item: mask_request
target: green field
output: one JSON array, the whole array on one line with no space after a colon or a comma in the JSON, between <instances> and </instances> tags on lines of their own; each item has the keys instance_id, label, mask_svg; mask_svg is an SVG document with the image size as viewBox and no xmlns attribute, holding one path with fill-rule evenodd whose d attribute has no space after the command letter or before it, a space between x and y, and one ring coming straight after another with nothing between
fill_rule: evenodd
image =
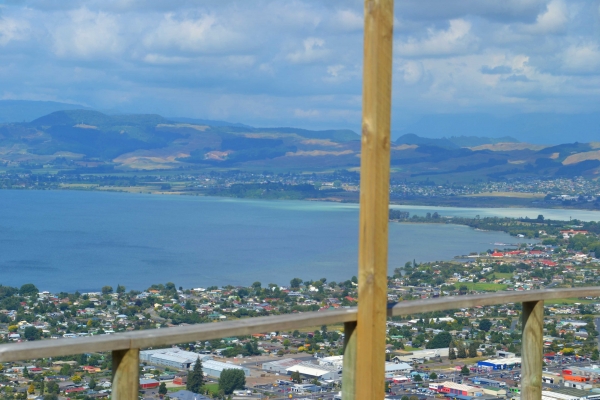
<instances>
[{"instance_id":1,"label":"green field","mask_svg":"<svg viewBox=\"0 0 600 400\"><path fill-rule=\"evenodd\" d=\"M513 273L505 273L495 272L485 276L489 279L492 279L492 276L495 276L496 279L509 279L513 277Z\"/></svg>"},{"instance_id":2,"label":"green field","mask_svg":"<svg viewBox=\"0 0 600 400\"><path fill-rule=\"evenodd\" d=\"M218 383L211 383L203 385L205 386L203 387L207 389L213 394L218 394L219 392L219 387Z\"/></svg>"},{"instance_id":3,"label":"green field","mask_svg":"<svg viewBox=\"0 0 600 400\"><path fill-rule=\"evenodd\" d=\"M572 305L576 303L587 304L595 303L597 301L593 300L589 300L583 299L585 300L575 299L554 299L556 300L551 300L545 301L545 305Z\"/></svg>"},{"instance_id":4,"label":"green field","mask_svg":"<svg viewBox=\"0 0 600 400\"><path fill-rule=\"evenodd\" d=\"M473 291L495 291L506 290L506 289L508 285L504 284L485 283L477 282L475 283L461 283L460 286L464 285L467 286L468 290Z\"/></svg>"}]
</instances>

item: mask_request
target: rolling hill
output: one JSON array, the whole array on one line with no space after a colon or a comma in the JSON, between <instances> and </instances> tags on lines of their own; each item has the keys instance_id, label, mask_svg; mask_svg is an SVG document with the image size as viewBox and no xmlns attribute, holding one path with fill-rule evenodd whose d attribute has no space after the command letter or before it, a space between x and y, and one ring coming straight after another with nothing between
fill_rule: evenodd
<instances>
[{"instance_id":1,"label":"rolling hill","mask_svg":"<svg viewBox=\"0 0 600 400\"><path fill-rule=\"evenodd\" d=\"M360 164L360 135L350 130L328 130L318 131L287 127L277 128L257 128L237 123L232 125L222 121L198 120L180 118L174 120L153 114L109 115L93 110L77 109L56 111L27 122L0 124L0 162L6 168L38 169L80 172L94 172L175 169L194 170L212 168L300 170L307 171L357 168ZM493 138L474 136L455 136L429 139L410 133L398 138L392 145L391 163L393 179L444 181L471 181L475 179L507 179L531 176L544 177L563 177L582 176L596 179L600 173L599 143L571 143L549 146L522 143L509 136Z\"/></svg>"}]
</instances>

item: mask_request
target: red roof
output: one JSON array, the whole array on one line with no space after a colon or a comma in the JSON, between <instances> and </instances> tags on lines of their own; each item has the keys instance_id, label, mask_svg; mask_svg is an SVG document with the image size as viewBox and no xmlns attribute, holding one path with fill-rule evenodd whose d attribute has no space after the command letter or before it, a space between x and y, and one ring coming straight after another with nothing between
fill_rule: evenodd
<instances>
[{"instance_id":1,"label":"red roof","mask_svg":"<svg viewBox=\"0 0 600 400\"><path fill-rule=\"evenodd\" d=\"M491 257L503 257L504 255L503 253L495 251L495 252L491 254Z\"/></svg>"}]
</instances>

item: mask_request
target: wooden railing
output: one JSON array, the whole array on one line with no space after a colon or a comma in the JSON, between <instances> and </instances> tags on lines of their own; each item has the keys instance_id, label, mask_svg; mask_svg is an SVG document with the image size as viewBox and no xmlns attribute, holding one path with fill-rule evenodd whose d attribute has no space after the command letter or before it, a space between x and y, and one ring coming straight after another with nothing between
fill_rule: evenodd
<instances>
[{"instance_id":1,"label":"wooden railing","mask_svg":"<svg viewBox=\"0 0 600 400\"><path fill-rule=\"evenodd\" d=\"M48 340L7 344L0 345L0 362L37 359L93 352L113 352L113 382L112 399L138 399L139 377L139 350L145 348L162 346L273 331L287 331L301 328L343 323L345 327L345 341L343 375L343 398L350 400L382 398L370 394L366 397L357 397L357 390L364 376L357 374L357 352L356 327L359 310L355 307L346 309L243 319L234 321L211 323L161 329L146 330L73 339ZM541 399L543 343L543 305L546 300L600 296L600 287L555 289L515 292L498 292L486 294L444 297L400 302L388 305L386 317L412 315L429 312L512 303L523 303L522 322L523 328L521 397L525 400ZM385 379L382 371L381 380Z\"/></svg>"}]
</instances>

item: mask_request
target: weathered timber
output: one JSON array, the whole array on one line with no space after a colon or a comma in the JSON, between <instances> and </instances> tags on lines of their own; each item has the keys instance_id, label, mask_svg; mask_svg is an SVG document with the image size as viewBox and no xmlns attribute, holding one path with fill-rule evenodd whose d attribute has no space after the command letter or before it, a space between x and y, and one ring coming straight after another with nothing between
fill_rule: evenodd
<instances>
[{"instance_id":1,"label":"weathered timber","mask_svg":"<svg viewBox=\"0 0 600 400\"><path fill-rule=\"evenodd\" d=\"M352 399L380 399L384 397L385 346L387 309L387 276L389 201L391 99L392 73L393 11L393 0L365 0L365 8L362 109L362 126L358 272L358 296L360 300L358 308L356 369L353 373L360 378L355 381L356 392ZM343 398L350 400L349 395Z\"/></svg>"},{"instance_id":2,"label":"weathered timber","mask_svg":"<svg viewBox=\"0 0 600 400\"><path fill-rule=\"evenodd\" d=\"M290 330L307 327L353 322L357 320L357 307L332 311L310 312L244 319L234 321L200 324L178 327L137 331L72 339L47 340L4 344L0 345L0 362L27 360L84 353L164 346L201 340L208 340L231 336L249 335L255 333ZM520 292L508 291L474 295L457 296L405 301L388 305L387 316L398 316L445 310L512 303L543 301L566 298L600 297L600 287L579 287L575 288L536 290Z\"/></svg>"},{"instance_id":3,"label":"weathered timber","mask_svg":"<svg viewBox=\"0 0 600 400\"><path fill-rule=\"evenodd\" d=\"M355 321L351 322L344 323L344 352L343 367L342 386L343 390L342 395L343 400L355 400L356 366L357 334L356 325L357 325Z\"/></svg>"},{"instance_id":4,"label":"weathered timber","mask_svg":"<svg viewBox=\"0 0 600 400\"><path fill-rule=\"evenodd\" d=\"M138 400L139 384L139 348L133 348L125 350L116 350L112 352L112 400Z\"/></svg>"},{"instance_id":5,"label":"weathered timber","mask_svg":"<svg viewBox=\"0 0 600 400\"><path fill-rule=\"evenodd\" d=\"M522 333L522 353L521 380L521 400L541 400L542 396L543 338L543 329L544 301L539 301L533 301L523 302L522 319L523 332Z\"/></svg>"}]
</instances>

